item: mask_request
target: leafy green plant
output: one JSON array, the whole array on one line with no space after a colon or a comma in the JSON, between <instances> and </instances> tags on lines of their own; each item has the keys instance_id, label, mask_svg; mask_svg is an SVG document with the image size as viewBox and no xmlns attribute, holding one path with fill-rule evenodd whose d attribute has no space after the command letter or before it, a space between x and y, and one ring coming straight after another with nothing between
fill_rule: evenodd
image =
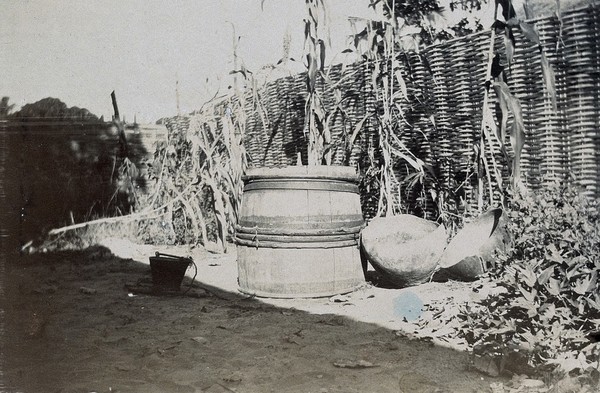
<instances>
[{"instance_id":1,"label":"leafy green plant","mask_svg":"<svg viewBox=\"0 0 600 393\"><path fill-rule=\"evenodd\" d=\"M507 227L512 242L507 253L501 255L491 274L505 290L501 294L488 298L476 312L466 312L464 327L468 326L466 338L476 353L518 357L537 370L584 373L591 372L599 366L600 349L594 339L600 325L600 247L600 205L597 200L588 199L573 188L557 184L547 189L534 193L514 192L508 205L509 222Z\"/></svg>"}]
</instances>

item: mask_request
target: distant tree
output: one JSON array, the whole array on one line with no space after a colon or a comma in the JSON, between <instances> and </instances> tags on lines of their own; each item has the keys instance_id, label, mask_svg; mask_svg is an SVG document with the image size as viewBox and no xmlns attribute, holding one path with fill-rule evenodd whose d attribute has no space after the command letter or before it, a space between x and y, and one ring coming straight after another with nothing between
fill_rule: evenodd
<instances>
[{"instance_id":1,"label":"distant tree","mask_svg":"<svg viewBox=\"0 0 600 393\"><path fill-rule=\"evenodd\" d=\"M389 15L391 13L397 18L401 18L408 25L416 27L420 30L419 37L422 45L429 45L455 37L464 36L483 29L483 27L478 20L471 20L471 18L464 17L452 25L441 28L432 22L436 14L439 15L445 10L438 0L372 0L372 4L376 4L380 1L385 1L384 12ZM469 12L474 10L478 10L489 0L453 0L448 4L451 11L461 10Z\"/></svg>"},{"instance_id":2,"label":"distant tree","mask_svg":"<svg viewBox=\"0 0 600 393\"><path fill-rule=\"evenodd\" d=\"M441 42L450 39L467 35L485 29L473 12L479 10L488 3L499 4L506 4L505 0L452 0L448 1L436 0L370 0L370 6L374 8L382 5L383 13L389 18L393 17L402 21L404 25L411 27L415 38L420 46L425 46ZM521 20L553 15L559 10L564 11L589 4L591 0L525 0L522 8L513 10ZM383 28L380 22L374 22L372 27L374 31L383 34ZM438 17L447 11L455 17L449 17L445 23L438 23L443 19ZM367 32L361 32L357 38L364 36ZM446 10L441 4L448 5Z\"/></svg>"},{"instance_id":3,"label":"distant tree","mask_svg":"<svg viewBox=\"0 0 600 393\"><path fill-rule=\"evenodd\" d=\"M88 110L84 108L72 107L67 110L67 112L71 118L72 117L81 120L87 120L89 119L100 120Z\"/></svg>"},{"instance_id":4,"label":"distant tree","mask_svg":"<svg viewBox=\"0 0 600 393\"><path fill-rule=\"evenodd\" d=\"M93 114L88 110L84 108L73 107L69 108L67 105L57 98L48 97L34 103L25 105L17 112L12 115L16 118L36 120L36 119L81 121L88 122L98 122L99 118Z\"/></svg>"},{"instance_id":5,"label":"distant tree","mask_svg":"<svg viewBox=\"0 0 600 393\"><path fill-rule=\"evenodd\" d=\"M64 119L67 108L66 104L59 100L59 99L48 97L34 103L24 105L21 110L15 113L14 116L20 118L45 118Z\"/></svg>"},{"instance_id":6,"label":"distant tree","mask_svg":"<svg viewBox=\"0 0 600 393\"><path fill-rule=\"evenodd\" d=\"M7 117L11 114L13 107L14 109L14 104L9 104L9 97L6 96L2 97L2 98L0 102L0 119L3 119Z\"/></svg>"}]
</instances>

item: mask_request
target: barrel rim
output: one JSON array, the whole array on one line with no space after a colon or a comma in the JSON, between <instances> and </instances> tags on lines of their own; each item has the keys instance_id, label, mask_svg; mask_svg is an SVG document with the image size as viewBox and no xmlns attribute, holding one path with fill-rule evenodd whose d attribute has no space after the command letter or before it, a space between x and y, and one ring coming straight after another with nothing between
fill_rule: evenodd
<instances>
[{"instance_id":1,"label":"barrel rim","mask_svg":"<svg viewBox=\"0 0 600 393\"><path fill-rule=\"evenodd\" d=\"M354 182L358 182L359 176L355 168L350 166L330 165L321 165L309 166L305 165L303 166L271 167L252 168L247 170L242 179L246 182L261 179L326 179L347 181Z\"/></svg>"}]
</instances>

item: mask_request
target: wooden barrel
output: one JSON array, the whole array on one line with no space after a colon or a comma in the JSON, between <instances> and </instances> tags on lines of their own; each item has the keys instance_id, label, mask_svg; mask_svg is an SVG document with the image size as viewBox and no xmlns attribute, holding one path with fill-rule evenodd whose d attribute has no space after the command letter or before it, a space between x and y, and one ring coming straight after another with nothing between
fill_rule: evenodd
<instances>
[{"instance_id":1,"label":"wooden barrel","mask_svg":"<svg viewBox=\"0 0 600 393\"><path fill-rule=\"evenodd\" d=\"M357 183L359 178L353 168L337 166L297 166L295 167L250 169L244 179L244 190L240 216L235 238L237 245L239 286L242 292L258 296L287 298L329 296L354 291L364 280L359 249L359 234L364 224Z\"/></svg>"}]
</instances>

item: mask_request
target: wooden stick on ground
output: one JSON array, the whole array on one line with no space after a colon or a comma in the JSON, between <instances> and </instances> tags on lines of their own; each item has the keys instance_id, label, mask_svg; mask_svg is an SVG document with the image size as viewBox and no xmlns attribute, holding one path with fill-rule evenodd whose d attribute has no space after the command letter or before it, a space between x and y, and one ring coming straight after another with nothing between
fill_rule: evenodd
<instances>
[{"instance_id":1,"label":"wooden stick on ground","mask_svg":"<svg viewBox=\"0 0 600 393\"><path fill-rule=\"evenodd\" d=\"M103 218L80 223L75 224L59 228L52 229L47 233L50 235L54 235L72 230L86 227L90 225L100 224L105 223L109 223L131 221L138 220L151 219L160 217L163 215L146 216L140 212L141 213L124 216Z\"/></svg>"},{"instance_id":2,"label":"wooden stick on ground","mask_svg":"<svg viewBox=\"0 0 600 393\"><path fill-rule=\"evenodd\" d=\"M98 219L80 223L67 226L50 230L47 234L54 235L72 230L86 227L90 225L128 221L149 219L161 217L163 214L148 216L150 214L155 213L165 208L183 198L183 196L190 188L196 184L193 183L188 185L185 189L174 198L168 202L154 209L149 210L145 210L125 216L111 217Z\"/></svg>"}]
</instances>

